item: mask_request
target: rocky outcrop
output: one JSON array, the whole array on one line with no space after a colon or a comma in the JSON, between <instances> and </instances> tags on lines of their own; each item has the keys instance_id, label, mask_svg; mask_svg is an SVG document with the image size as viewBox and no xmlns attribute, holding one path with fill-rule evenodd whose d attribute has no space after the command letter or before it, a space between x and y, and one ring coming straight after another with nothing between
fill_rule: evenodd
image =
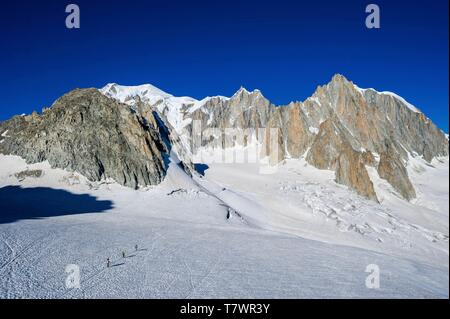
<instances>
[{"instance_id":1,"label":"rocky outcrop","mask_svg":"<svg viewBox=\"0 0 450 319\"><path fill-rule=\"evenodd\" d=\"M414 188L409 178L408 173L402 161L399 156L395 156L395 152L391 147L387 151L382 153L380 157L380 161L378 165L378 173L381 178L389 182L398 193L405 199L410 200L416 197L416 193Z\"/></svg>"},{"instance_id":2,"label":"rocky outcrop","mask_svg":"<svg viewBox=\"0 0 450 319\"><path fill-rule=\"evenodd\" d=\"M283 129L284 145L287 155L292 158L298 158L303 155L310 146L314 136L314 132L310 131L301 105L297 103L293 103L285 108L279 108L281 121L280 127Z\"/></svg>"},{"instance_id":3,"label":"rocky outcrop","mask_svg":"<svg viewBox=\"0 0 450 319\"><path fill-rule=\"evenodd\" d=\"M359 194L374 201L378 201L376 193L374 189L373 184L366 169L363 155L361 153L357 152L347 145L339 155L336 165L336 182L351 187Z\"/></svg>"},{"instance_id":4,"label":"rocky outcrop","mask_svg":"<svg viewBox=\"0 0 450 319\"><path fill-rule=\"evenodd\" d=\"M307 155L306 160L312 165L317 168L334 170L336 175L336 182L351 187L359 194L373 200L377 201L377 197L371 180L365 167L366 163L365 154L354 150L348 140L344 131L345 129L340 126L339 122L335 122L337 118L331 118L321 124L319 132L312 145Z\"/></svg>"},{"instance_id":5,"label":"rocky outcrop","mask_svg":"<svg viewBox=\"0 0 450 319\"><path fill-rule=\"evenodd\" d=\"M29 163L48 161L52 167L76 171L93 181L98 181L104 178L111 178L123 185L134 188L147 185L152 185L160 183L165 175L168 158L168 150L161 137L157 121L152 114L147 114L145 118L132 110L127 106L105 96L95 89L83 89L70 92L56 101L53 106L39 115L35 113L29 116L18 116L0 124L0 133L7 132L7 136L0 144L0 153L17 155L22 157Z\"/></svg>"}]
</instances>

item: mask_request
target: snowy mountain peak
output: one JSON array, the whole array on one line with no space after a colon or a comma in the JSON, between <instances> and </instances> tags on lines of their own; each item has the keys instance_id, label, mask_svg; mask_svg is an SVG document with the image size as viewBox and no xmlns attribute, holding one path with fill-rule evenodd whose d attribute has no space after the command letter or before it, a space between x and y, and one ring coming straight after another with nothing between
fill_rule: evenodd
<instances>
[{"instance_id":1,"label":"snowy mountain peak","mask_svg":"<svg viewBox=\"0 0 450 319\"><path fill-rule=\"evenodd\" d=\"M239 90L232 96L232 98L235 97L243 95L243 94L248 95L258 95L262 96L262 94L260 90L256 89L252 91L247 90L245 87L241 86Z\"/></svg>"},{"instance_id":2,"label":"snowy mountain peak","mask_svg":"<svg viewBox=\"0 0 450 319\"><path fill-rule=\"evenodd\" d=\"M173 96L150 84L146 84L135 86L123 86L116 83L110 83L106 85L106 86L99 90L102 94L118 100L123 103L131 105L135 103L135 98L139 97L142 101L152 103L156 103L157 101L167 99L173 97Z\"/></svg>"}]
</instances>

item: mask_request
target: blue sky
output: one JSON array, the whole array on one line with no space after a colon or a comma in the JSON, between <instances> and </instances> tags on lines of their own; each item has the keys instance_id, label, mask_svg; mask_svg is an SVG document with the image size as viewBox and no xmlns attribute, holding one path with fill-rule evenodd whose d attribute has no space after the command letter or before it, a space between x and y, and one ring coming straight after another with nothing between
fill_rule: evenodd
<instances>
[{"instance_id":1,"label":"blue sky","mask_svg":"<svg viewBox=\"0 0 450 319\"><path fill-rule=\"evenodd\" d=\"M0 121L17 114L26 113L51 105L56 98L77 87L101 87L109 82L131 85L150 83L174 95L187 95L199 98L210 95L231 95L242 85L249 89L259 88L274 104L286 104L293 100L302 100L311 95L317 86L327 83L335 73L341 73L361 87L368 87L396 92L421 109L441 128L448 132L449 81L448 0L344 1L265 1L245 0L210 1L78 0L69 1L35 0L11 1L1 2L0 13ZM70 3L78 4L81 10L81 29L71 30L65 28L65 6ZM381 10L381 29L366 29L365 24L365 6L370 3L378 4Z\"/></svg>"}]
</instances>

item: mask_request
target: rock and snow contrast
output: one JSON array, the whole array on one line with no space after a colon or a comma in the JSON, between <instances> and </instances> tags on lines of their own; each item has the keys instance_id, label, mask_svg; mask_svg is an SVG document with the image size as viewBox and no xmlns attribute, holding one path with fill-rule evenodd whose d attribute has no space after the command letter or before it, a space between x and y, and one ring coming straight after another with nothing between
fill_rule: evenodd
<instances>
[{"instance_id":1,"label":"rock and snow contrast","mask_svg":"<svg viewBox=\"0 0 450 319\"><path fill-rule=\"evenodd\" d=\"M396 94L360 88L341 75L335 75L328 85L320 86L309 99L283 106L275 106L258 90L250 92L241 87L232 97L215 96L199 100L188 97L176 97L150 85L129 87L111 83L101 89L80 89L69 92L40 114L22 115L0 123L0 298L358 298L448 298L449 253L449 138L418 109ZM257 131L266 127L277 132L277 156L268 162L277 168L272 174L260 174L260 164L249 162L198 162L194 156L195 122L203 129L225 131L231 128L245 135L243 140L200 138L200 148L249 152L256 147L263 156L269 156L268 138ZM66 288L66 265L78 265L81 277L79 290ZM379 267L380 288L372 289L366 285L369 264Z\"/></svg>"}]
</instances>

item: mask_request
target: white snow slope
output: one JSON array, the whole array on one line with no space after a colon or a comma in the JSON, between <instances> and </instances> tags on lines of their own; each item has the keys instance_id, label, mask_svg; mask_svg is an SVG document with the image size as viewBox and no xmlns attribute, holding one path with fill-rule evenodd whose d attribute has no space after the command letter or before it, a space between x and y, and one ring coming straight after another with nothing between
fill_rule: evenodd
<instances>
[{"instance_id":1,"label":"white snow slope","mask_svg":"<svg viewBox=\"0 0 450 319\"><path fill-rule=\"evenodd\" d=\"M381 206L363 199L347 189L334 183L332 172L317 170L300 161L286 161L274 175L260 175L255 164L211 165L203 177L189 178L176 164L171 164L166 179L161 185L136 191L120 186L113 182L91 183L78 174L50 168L47 163L28 165L19 157L0 155L0 298L350 298L448 298L448 159L434 162L432 168L416 158L410 161L410 174L418 188L418 199L412 204L398 198L388 185L376 180L374 184L383 193ZM79 289L69 289L64 285L68 274L64 271L69 263L80 266L81 281ZM366 288L366 267L371 264L379 265L380 273L380 289ZM18 178L13 174L27 170L43 170L43 176ZM111 258L112 267L106 268L106 258ZM424 181L434 179L432 187ZM126 251L127 257L122 259L121 251Z\"/></svg>"}]
</instances>

